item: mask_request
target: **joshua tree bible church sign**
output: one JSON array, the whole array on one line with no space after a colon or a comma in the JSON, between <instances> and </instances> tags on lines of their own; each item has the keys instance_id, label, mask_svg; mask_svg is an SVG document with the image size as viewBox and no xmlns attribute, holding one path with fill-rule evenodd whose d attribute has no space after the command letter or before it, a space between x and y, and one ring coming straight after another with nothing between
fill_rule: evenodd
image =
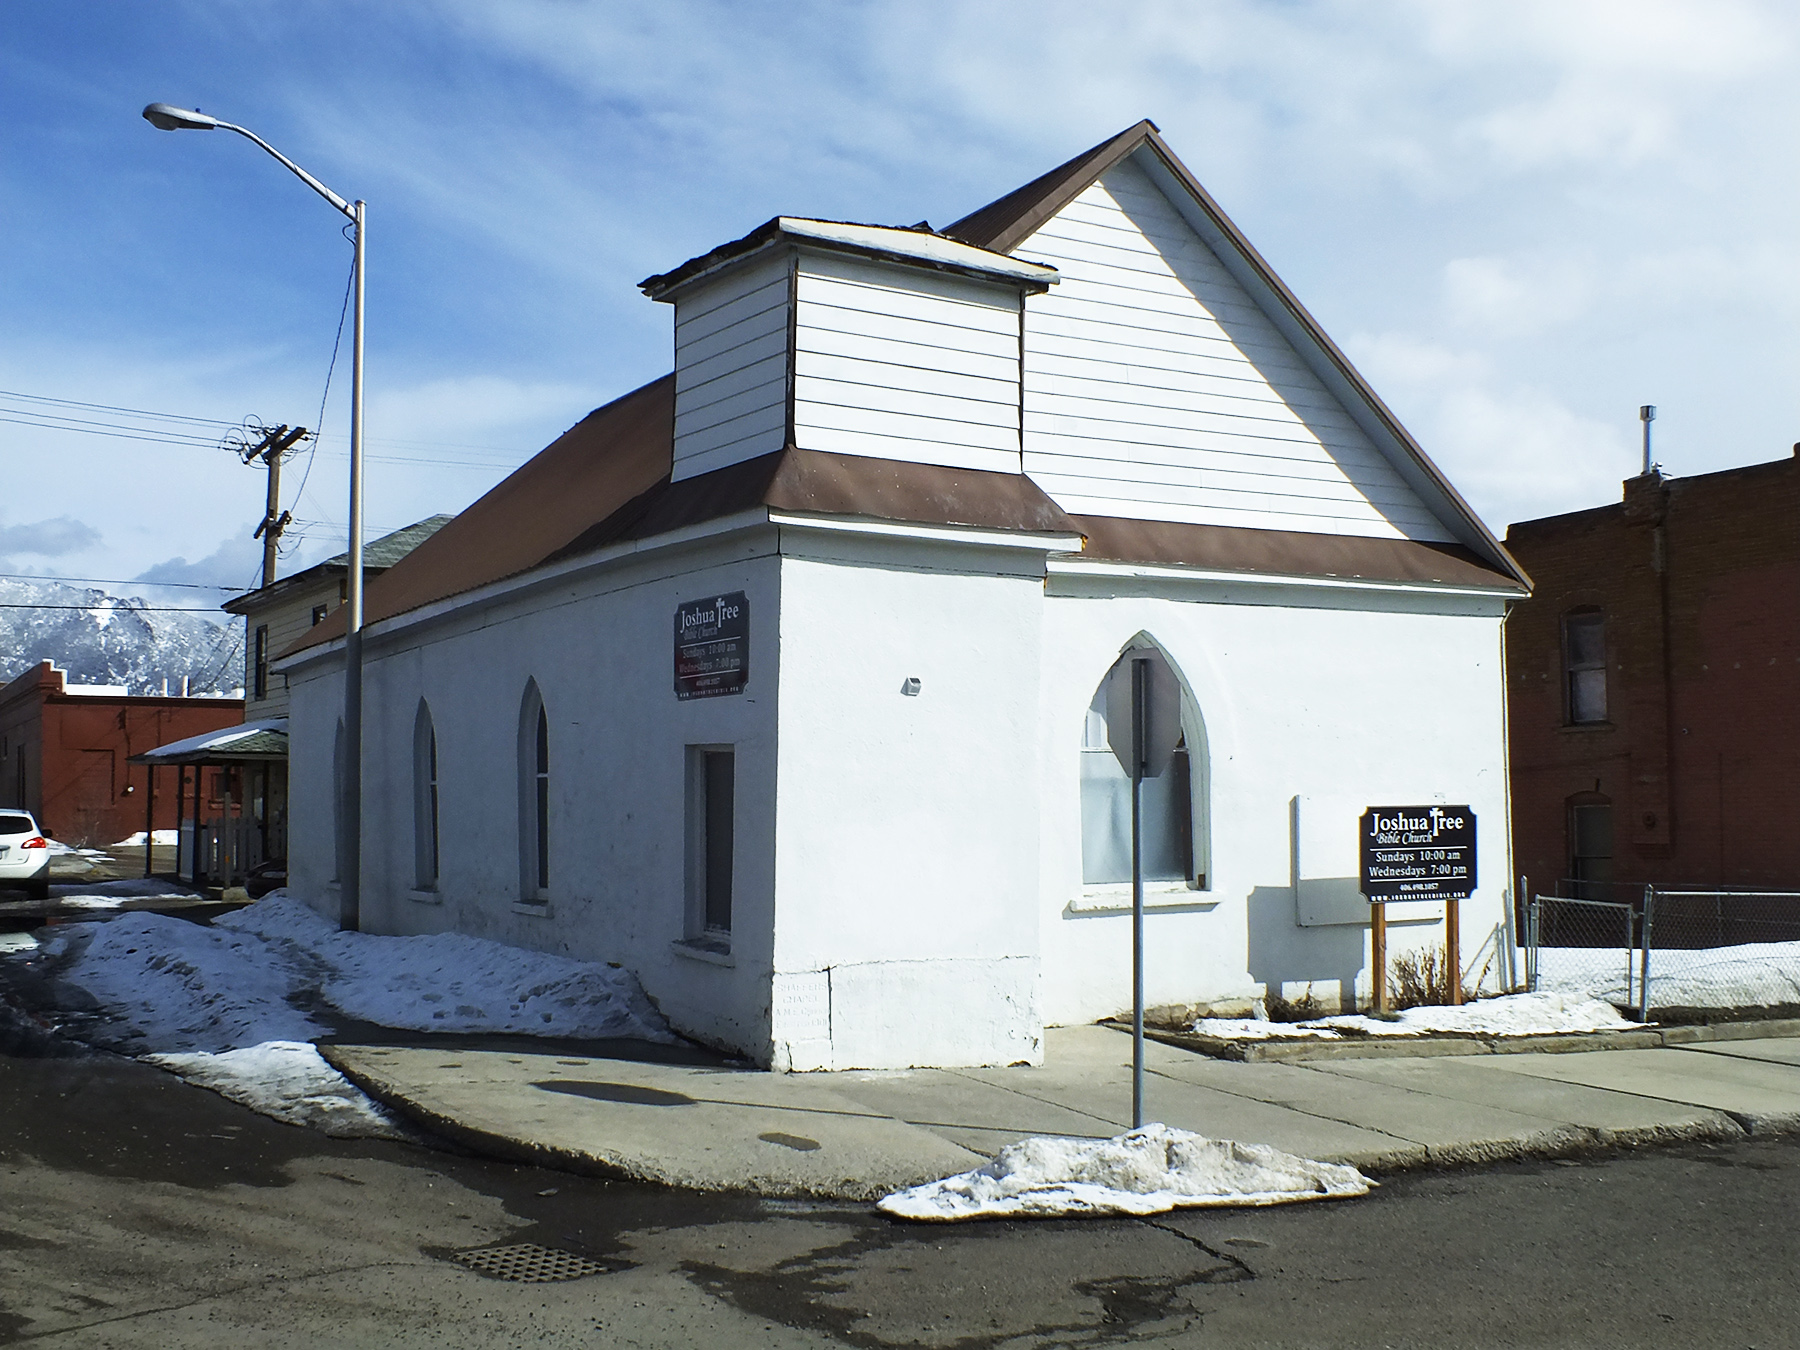
<instances>
[{"instance_id":1,"label":"joshua tree bible church sign","mask_svg":"<svg viewBox=\"0 0 1800 1350\"><path fill-rule=\"evenodd\" d=\"M736 592L678 605L674 621L674 691L680 700L741 693L747 681L749 660L748 603L744 592Z\"/></svg>"},{"instance_id":2,"label":"joshua tree bible church sign","mask_svg":"<svg viewBox=\"0 0 1800 1350\"><path fill-rule=\"evenodd\" d=\"M1392 900L1447 900L1468 898L1477 882L1476 817L1468 806L1371 806L1360 819L1360 890L1372 904Z\"/></svg>"}]
</instances>

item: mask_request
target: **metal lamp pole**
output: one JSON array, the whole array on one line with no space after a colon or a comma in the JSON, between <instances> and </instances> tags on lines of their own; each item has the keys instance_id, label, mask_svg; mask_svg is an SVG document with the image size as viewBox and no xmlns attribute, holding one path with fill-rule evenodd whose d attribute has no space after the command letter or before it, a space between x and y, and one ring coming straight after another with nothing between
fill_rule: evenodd
<instances>
[{"instance_id":1,"label":"metal lamp pole","mask_svg":"<svg viewBox=\"0 0 1800 1350\"><path fill-rule=\"evenodd\" d=\"M345 760L341 787L343 844L346 859L340 879L340 928L355 931L360 925L361 760L363 584L363 489L364 325L366 202L348 202L248 129L196 111L154 102L143 109L142 117L161 130L228 130L247 138L274 158L354 223L354 307L346 617L344 714Z\"/></svg>"}]
</instances>

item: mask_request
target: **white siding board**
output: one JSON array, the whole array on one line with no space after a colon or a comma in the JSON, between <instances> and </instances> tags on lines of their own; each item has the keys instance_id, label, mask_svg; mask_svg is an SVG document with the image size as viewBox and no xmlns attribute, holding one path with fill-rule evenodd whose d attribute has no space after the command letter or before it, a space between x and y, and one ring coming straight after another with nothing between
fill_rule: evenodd
<instances>
[{"instance_id":1,"label":"white siding board","mask_svg":"<svg viewBox=\"0 0 1800 1350\"><path fill-rule=\"evenodd\" d=\"M705 314L691 317L682 309L678 310L675 335L677 349L742 325L749 325L754 331L765 331L773 321L769 316L781 312L784 323L787 300L787 285L785 279L779 278L761 286L755 291L743 294Z\"/></svg>"},{"instance_id":2,"label":"white siding board","mask_svg":"<svg viewBox=\"0 0 1800 1350\"><path fill-rule=\"evenodd\" d=\"M1019 301L1017 291L971 280L837 258L803 258L797 284L793 421L795 442L805 448L989 470L1019 472Z\"/></svg>"},{"instance_id":3,"label":"white siding board","mask_svg":"<svg viewBox=\"0 0 1800 1350\"><path fill-rule=\"evenodd\" d=\"M1015 473L1019 472L1019 455L1015 444L1004 451L952 444L938 440L920 440L897 436L824 427L808 427L803 441L797 426L796 436L808 449L992 472Z\"/></svg>"},{"instance_id":4,"label":"white siding board","mask_svg":"<svg viewBox=\"0 0 1800 1350\"><path fill-rule=\"evenodd\" d=\"M691 343L684 344L677 348L684 385L716 377L722 369L749 362L786 349L785 311L777 316L757 324L745 323Z\"/></svg>"},{"instance_id":5,"label":"white siding board","mask_svg":"<svg viewBox=\"0 0 1800 1350\"><path fill-rule=\"evenodd\" d=\"M675 415L676 434L683 437L750 416L770 406L785 406L784 387L772 387L766 381L756 386L693 410L678 409Z\"/></svg>"},{"instance_id":6,"label":"white siding board","mask_svg":"<svg viewBox=\"0 0 1800 1350\"><path fill-rule=\"evenodd\" d=\"M925 443L940 442L946 445L1009 452L1017 462L1018 433L1015 426L988 425L861 406L840 406L811 400L801 405L797 399L795 413L796 438L804 447L817 449L798 435L801 429L828 429L877 435Z\"/></svg>"},{"instance_id":7,"label":"white siding board","mask_svg":"<svg viewBox=\"0 0 1800 1350\"><path fill-rule=\"evenodd\" d=\"M813 376L804 380L807 402L831 406L862 407L874 411L889 411L988 426L1005 426L1017 432L1019 419L1016 396L1012 401L964 398L940 392L900 388L873 381L836 380Z\"/></svg>"},{"instance_id":8,"label":"white siding board","mask_svg":"<svg viewBox=\"0 0 1800 1350\"><path fill-rule=\"evenodd\" d=\"M783 349L773 355L726 372L717 377L680 391L676 399L676 417L693 416L723 404L730 404L747 392L761 392L785 382L786 354Z\"/></svg>"},{"instance_id":9,"label":"white siding board","mask_svg":"<svg viewBox=\"0 0 1800 1350\"><path fill-rule=\"evenodd\" d=\"M1059 268L1061 284L1028 302L1025 374L1024 468L1066 509L1157 519L1443 540L1453 537L1139 167L1129 159L1113 169L1015 250Z\"/></svg>"},{"instance_id":10,"label":"white siding board","mask_svg":"<svg viewBox=\"0 0 1800 1350\"><path fill-rule=\"evenodd\" d=\"M731 272L677 301L675 331L676 380L673 477L677 480L780 449L785 440L790 298L787 257L783 255Z\"/></svg>"},{"instance_id":11,"label":"white siding board","mask_svg":"<svg viewBox=\"0 0 1800 1350\"><path fill-rule=\"evenodd\" d=\"M1019 366L1015 340L1013 348L1005 353L958 351L949 356L941 346L829 329L800 327L796 333L796 357L816 356L837 357L874 364L899 365L922 371L954 371L961 374L1017 384Z\"/></svg>"},{"instance_id":12,"label":"white siding board","mask_svg":"<svg viewBox=\"0 0 1800 1350\"><path fill-rule=\"evenodd\" d=\"M786 428L785 399L777 396L774 401L728 421L711 425L689 432L678 426L675 435L682 452L679 463L683 470L675 475L677 479L689 476L695 471L685 465L694 454L724 449L742 441L745 450L738 458L749 459L781 448Z\"/></svg>"},{"instance_id":13,"label":"white siding board","mask_svg":"<svg viewBox=\"0 0 1800 1350\"><path fill-rule=\"evenodd\" d=\"M1017 338L1017 310L1008 311L985 304L963 304L937 296L898 289L860 285L836 279L811 276L802 272L798 279L798 295L803 306L821 305L882 318L910 319L945 328Z\"/></svg>"},{"instance_id":14,"label":"white siding board","mask_svg":"<svg viewBox=\"0 0 1800 1350\"><path fill-rule=\"evenodd\" d=\"M1014 409L1015 422L1018 398L1017 361L1010 362L1011 378L995 378L980 374L855 357L842 353L824 353L803 350L795 355L796 377L810 377L1004 404Z\"/></svg>"}]
</instances>

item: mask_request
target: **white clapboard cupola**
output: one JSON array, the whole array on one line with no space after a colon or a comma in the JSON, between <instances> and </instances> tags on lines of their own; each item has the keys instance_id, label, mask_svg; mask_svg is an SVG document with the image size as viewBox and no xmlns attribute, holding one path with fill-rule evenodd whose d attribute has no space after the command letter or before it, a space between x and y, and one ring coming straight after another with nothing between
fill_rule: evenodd
<instances>
[{"instance_id":1,"label":"white clapboard cupola","mask_svg":"<svg viewBox=\"0 0 1800 1350\"><path fill-rule=\"evenodd\" d=\"M672 480L680 481L791 447L986 471L1022 473L1021 417L1025 298L1055 283L1056 269L917 230L780 217L742 238L640 284L649 297L675 306L675 417Z\"/></svg>"}]
</instances>

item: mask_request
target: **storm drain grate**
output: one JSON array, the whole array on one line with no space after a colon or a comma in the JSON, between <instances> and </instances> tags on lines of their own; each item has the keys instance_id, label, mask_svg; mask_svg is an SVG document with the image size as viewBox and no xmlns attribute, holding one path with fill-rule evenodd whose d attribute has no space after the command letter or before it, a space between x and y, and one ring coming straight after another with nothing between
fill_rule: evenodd
<instances>
[{"instance_id":1,"label":"storm drain grate","mask_svg":"<svg viewBox=\"0 0 1800 1350\"><path fill-rule=\"evenodd\" d=\"M488 1277L518 1282L537 1283L566 1281L606 1272L608 1267L567 1252L531 1243L521 1243L504 1246L463 1250L452 1254L456 1261Z\"/></svg>"}]
</instances>

